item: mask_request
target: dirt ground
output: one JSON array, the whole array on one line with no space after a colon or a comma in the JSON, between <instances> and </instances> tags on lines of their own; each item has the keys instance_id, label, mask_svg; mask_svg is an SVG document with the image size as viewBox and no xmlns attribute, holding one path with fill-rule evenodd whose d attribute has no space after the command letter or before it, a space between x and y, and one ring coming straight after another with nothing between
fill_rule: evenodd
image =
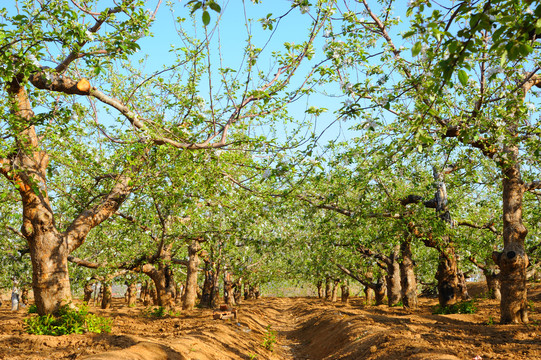
<instances>
[{"instance_id":1,"label":"dirt ground","mask_svg":"<svg viewBox=\"0 0 541 360\"><path fill-rule=\"evenodd\" d=\"M494 300L479 299L477 303L479 310L474 314L434 315L431 311L437 300L422 298L420 309L411 311L400 308L365 306L361 298L352 298L348 304L326 302L313 298L263 298L256 301L245 301L239 308L239 318L235 320L213 320L211 310L198 309L161 318L150 318L143 315L143 307L129 308L119 299L115 299L112 309L104 310L91 307L91 311L114 319L113 329L110 334L69 335L60 337L28 335L23 330L22 320L27 314L22 310L13 314L6 303L0 307L0 359L78 359L95 360L99 359L192 360L221 359L365 359L463 360L514 359L541 359L541 285L534 285L530 292L531 323L527 325L498 325L498 305ZM265 339L272 344L272 351L263 346ZM472 288L473 294L480 291Z\"/></svg>"}]
</instances>

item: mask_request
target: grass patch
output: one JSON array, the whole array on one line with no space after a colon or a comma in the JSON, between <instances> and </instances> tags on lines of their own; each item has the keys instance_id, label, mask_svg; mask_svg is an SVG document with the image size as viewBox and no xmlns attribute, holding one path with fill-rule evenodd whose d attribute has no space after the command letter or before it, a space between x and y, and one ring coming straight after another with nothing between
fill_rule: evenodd
<instances>
[{"instance_id":1,"label":"grass patch","mask_svg":"<svg viewBox=\"0 0 541 360\"><path fill-rule=\"evenodd\" d=\"M42 315L44 316L35 315L24 319L24 327L27 333L38 335L50 335L57 336L70 334L74 334L111 332L112 320L89 313L87 305L82 305L77 308L71 308L70 305L64 305L59 310L57 315ZM30 307L29 312L36 312L35 308Z\"/></svg>"},{"instance_id":2,"label":"grass patch","mask_svg":"<svg viewBox=\"0 0 541 360\"><path fill-rule=\"evenodd\" d=\"M458 302L452 305L446 306L437 305L433 310L433 314L473 314L477 311L477 307L474 299L466 301Z\"/></svg>"}]
</instances>

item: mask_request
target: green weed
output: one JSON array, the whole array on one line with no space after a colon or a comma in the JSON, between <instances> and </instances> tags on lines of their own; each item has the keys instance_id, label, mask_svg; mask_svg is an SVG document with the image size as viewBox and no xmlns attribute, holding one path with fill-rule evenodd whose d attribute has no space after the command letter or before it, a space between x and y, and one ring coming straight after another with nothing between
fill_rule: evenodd
<instances>
[{"instance_id":1,"label":"green weed","mask_svg":"<svg viewBox=\"0 0 541 360\"><path fill-rule=\"evenodd\" d=\"M271 329L271 325L266 326L266 333L264 334L262 346L268 350L271 351L275 350L274 349L274 344L275 344L277 340L276 338L277 332Z\"/></svg>"},{"instance_id":2,"label":"green weed","mask_svg":"<svg viewBox=\"0 0 541 360\"><path fill-rule=\"evenodd\" d=\"M433 310L433 314L472 314L476 312L477 308L474 299L466 301L458 302L452 305L447 306L443 306L437 305Z\"/></svg>"},{"instance_id":3,"label":"green weed","mask_svg":"<svg viewBox=\"0 0 541 360\"><path fill-rule=\"evenodd\" d=\"M153 318L162 318L168 316L179 316L179 313L161 306L157 307L149 307L144 310L143 311L143 315L144 317Z\"/></svg>"},{"instance_id":4,"label":"green weed","mask_svg":"<svg viewBox=\"0 0 541 360\"><path fill-rule=\"evenodd\" d=\"M88 313L88 309L84 304L76 308L71 308L70 305L64 305L59 310L57 315L32 316L24 319L24 325L25 329L29 334L44 335L52 335L57 336L71 334L81 334L89 332L94 333L111 332L112 321L113 320Z\"/></svg>"}]
</instances>

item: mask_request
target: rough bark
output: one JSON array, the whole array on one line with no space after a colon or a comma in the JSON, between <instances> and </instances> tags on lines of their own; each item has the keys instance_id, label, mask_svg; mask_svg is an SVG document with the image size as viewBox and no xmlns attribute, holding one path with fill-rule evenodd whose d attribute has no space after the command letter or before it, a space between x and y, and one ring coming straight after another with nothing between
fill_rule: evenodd
<instances>
[{"instance_id":1,"label":"rough bark","mask_svg":"<svg viewBox=\"0 0 541 360\"><path fill-rule=\"evenodd\" d=\"M21 302L24 307L28 306L29 302L29 289L25 286L23 286L21 294Z\"/></svg>"},{"instance_id":2,"label":"rough bark","mask_svg":"<svg viewBox=\"0 0 541 360\"><path fill-rule=\"evenodd\" d=\"M417 281L415 276L414 267L414 263L412 259L411 244L409 239L402 242L401 247L401 254L402 260L400 264L400 271L402 295L402 300L404 307L414 309L418 307L417 288Z\"/></svg>"},{"instance_id":3,"label":"rough bark","mask_svg":"<svg viewBox=\"0 0 541 360\"><path fill-rule=\"evenodd\" d=\"M384 304L384 300L386 293L386 286L383 277L380 277L378 280L374 289L375 295L375 306L379 306Z\"/></svg>"},{"instance_id":4,"label":"rough bark","mask_svg":"<svg viewBox=\"0 0 541 360\"><path fill-rule=\"evenodd\" d=\"M341 289L341 302L345 304L348 304L349 302L349 295L350 297L349 286L346 284L342 284Z\"/></svg>"},{"instance_id":5,"label":"rough bark","mask_svg":"<svg viewBox=\"0 0 541 360\"><path fill-rule=\"evenodd\" d=\"M323 282L322 280L318 280L316 284L318 296L319 299L322 299L324 294L323 293Z\"/></svg>"},{"instance_id":6,"label":"rough bark","mask_svg":"<svg viewBox=\"0 0 541 360\"><path fill-rule=\"evenodd\" d=\"M187 274L184 297L183 298L183 309L190 310L194 308L196 303L197 295L197 290L198 286L197 282L199 262L199 252L201 248L199 241L193 240L188 247L188 257L189 257L187 269Z\"/></svg>"},{"instance_id":7,"label":"rough bark","mask_svg":"<svg viewBox=\"0 0 541 360\"><path fill-rule=\"evenodd\" d=\"M240 305L242 300L242 278L239 278L235 281L234 286L234 292L233 294L235 302L238 305Z\"/></svg>"},{"instance_id":8,"label":"rough bark","mask_svg":"<svg viewBox=\"0 0 541 360\"><path fill-rule=\"evenodd\" d=\"M368 286L364 286L365 300L365 305L369 306L375 303L375 293L374 289Z\"/></svg>"},{"instance_id":9,"label":"rough bark","mask_svg":"<svg viewBox=\"0 0 541 360\"><path fill-rule=\"evenodd\" d=\"M329 277L327 277L325 281L325 299L326 301L330 301L332 297L332 279Z\"/></svg>"},{"instance_id":10,"label":"rough bark","mask_svg":"<svg viewBox=\"0 0 541 360\"><path fill-rule=\"evenodd\" d=\"M436 275L438 294L439 304L443 307L452 305L457 302L460 295L459 290L459 286L458 271L455 253L448 248L449 253L440 252L438 267Z\"/></svg>"},{"instance_id":11,"label":"rough bark","mask_svg":"<svg viewBox=\"0 0 541 360\"><path fill-rule=\"evenodd\" d=\"M141 295L140 295L144 306L148 306L152 303L151 302L150 290L148 281L145 281L141 288Z\"/></svg>"},{"instance_id":12,"label":"rough bark","mask_svg":"<svg viewBox=\"0 0 541 360\"><path fill-rule=\"evenodd\" d=\"M205 279L203 287L203 290L200 302L201 306L209 308L216 308L219 304L219 290L218 283L220 272L220 266L211 261L205 261Z\"/></svg>"},{"instance_id":13,"label":"rough bark","mask_svg":"<svg viewBox=\"0 0 541 360\"><path fill-rule=\"evenodd\" d=\"M88 304L89 304L92 298L93 290L93 283L89 282L87 282L84 287L84 296L83 301Z\"/></svg>"},{"instance_id":14,"label":"rough bark","mask_svg":"<svg viewBox=\"0 0 541 360\"><path fill-rule=\"evenodd\" d=\"M232 306L236 305L233 293L234 284L231 278L231 274L227 271L225 271L224 274L224 300L225 304Z\"/></svg>"},{"instance_id":15,"label":"rough bark","mask_svg":"<svg viewBox=\"0 0 541 360\"><path fill-rule=\"evenodd\" d=\"M466 277L463 271L459 270L458 271L458 283L459 297L463 300L467 300L471 299L471 298L468 292L466 280Z\"/></svg>"},{"instance_id":16,"label":"rough bark","mask_svg":"<svg viewBox=\"0 0 541 360\"><path fill-rule=\"evenodd\" d=\"M135 282L128 283L128 287L126 293L126 301L128 306L131 307L135 306L137 301L137 287Z\"/></svg>"},{"instance_id":17,"label":"rough bark","mask_svg":"<svg viewBox=\"0 0 541 360\"><path fill-rule=\"evenodd\" d=\"M500 274L498 273L487 273L489 274L485 274L486 281L489 294L490 298L495 299L499 301L501 301L501 289Z\"/></svg>"},{"instance_id":18,"label":"rough bark","mask_svg":"<svg viewBox=\"0 0 541 360\"><path fill-rule=\"evenodd\" d=\"M388 306L395 306L401 301L402 297L402 290L400 272L400 264L398 260L398 249L394 249L392 253L388 258L386 265L387 275L385 276L387 288Z\"/></svg>"},{"instance_id":19,"label":"rough bark","mask_svg":"<svg viewBox=\"0 0 541 360\"><path fill-rule=\"evenodd\" d=\"M102 283L101 292L102 290L101 304L101 308L104 309L108 309L111 307L112 297L112 287L111 283Z\"/></svg>"},{"instance_id":20,"label":"rough bark","mask_svg":"<svg viewBox=\"0 0 541 360\"><path fill-rule=\"evenodd\" d=\"M337 300L338 295L339 283L342 281L339 279L334 279L333 282L331 298L331 302L336 302Z\"/></svg>"},{"instance_id":21,"label":"rough bark","mask_svg":"<svg viewBox=\"0 0 541 360\"><path fill-rule=\"evenodd\" d=\"M502 200L503 206L503 233L504 247L502 253L493 253L493 260L500 267L501 297L500 307L502 323L528 323L527 303L526 270L528 263L528 258L525 251L524 242L528 232L522 221L522 207L524 188L518 163L518 146L505 146L504 154L508 160L503 166L503 196Z\"/></svg>"}]
</instances>

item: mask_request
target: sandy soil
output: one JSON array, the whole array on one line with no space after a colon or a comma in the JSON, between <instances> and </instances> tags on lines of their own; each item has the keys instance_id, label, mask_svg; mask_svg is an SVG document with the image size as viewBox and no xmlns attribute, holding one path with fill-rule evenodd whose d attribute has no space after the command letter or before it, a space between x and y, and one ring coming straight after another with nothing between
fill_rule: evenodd
<instances>
[{"instance_id":1,"label":"sandy soil","mask_svg":"<svg viewBox=\"0 0 541 360\"><path fill-rule=\"evenodd\" d=\"M238 320L212 320L212 311L199 309L157 319L143 316L143 308L128 308L118 299L110 310L91 308L93 312L114 318L113 333L99 335L37 336L24 333L22 320L27 314L23 311L12 313L6 303L0 309L0 359L120 359L172 360L181 359L203 360L210 359L388 359L443 360L500 359L541 359L541 304L540 287L531 292L531 323L527 325L500 325L491 323L498 318L496 301L484 299L478 301L479 310L476 314L432 315L432 308L436 303L436 299L421 299L421 309L412 311L396 308L364 306L362 299L354 298L347 304L326 302L313 298L267 298L245 302L240 306ZM269 327L276 333L272 351L262 347Z\"/></svg>"}]
</instances>

